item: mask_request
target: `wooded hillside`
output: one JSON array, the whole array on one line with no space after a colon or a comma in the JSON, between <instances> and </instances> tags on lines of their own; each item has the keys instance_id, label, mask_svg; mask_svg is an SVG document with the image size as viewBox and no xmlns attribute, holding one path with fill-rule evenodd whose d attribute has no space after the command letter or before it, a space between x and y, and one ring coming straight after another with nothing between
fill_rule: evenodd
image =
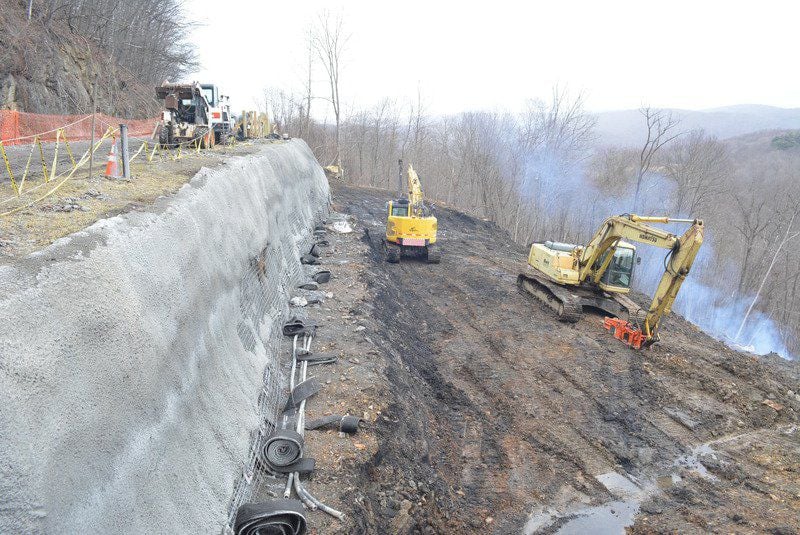
<instances>
[{"instance_id":1,"label":"wooded hillside","mask_svg":"<svg viewBox=\"0 0 800 535\"><path fill-rule=\"evenodd\" d=\"M549 239L584 244L607 216L628 212L705 219L708 230L704 246L675 309L714 335L761 352L776 351L787 357L798 352L800 321L800 148L773 140L793 139L794 135L773 131L721 140L700 130L688 130L666 111L641 110L642 130L650 129L651 141L634 148L611 147L596 135L595 117L584 110L582 99L556 90L548 101L531 101L523 113L473 112L434 118L425 112L424 101L402 103L386 100L369 109L352 109L341 122L341 158L346 182L398 191L398 158L413 164L422 179L427 197L499 223L520 244ZM315 121L307 114L308 97L270 90L265 98L273 118L292 134L306 138L323 163L335 162L335 128ZM639 288L650 293L663 271L661 252L640 247L644 260L637 279ZM636 200L637 181L641 192Z\"/></svg>"},{"instance_id":2,"label":"wooded hillside","mask_svg":"<svg viewBox=\"0 0 800 535\"><path fill-rule=\"evenodd\" d=\"M78 114L91 112L92 87L97 82L97 109L103 113L131 118L151 116L160 108L153 94L153 87L166 79L176 80L196 66L194 51L188 40L191 23L178 0L0 0L0 39L4 45L0 50L0 108L39 113Z\"/></svg>"}]
</instances>

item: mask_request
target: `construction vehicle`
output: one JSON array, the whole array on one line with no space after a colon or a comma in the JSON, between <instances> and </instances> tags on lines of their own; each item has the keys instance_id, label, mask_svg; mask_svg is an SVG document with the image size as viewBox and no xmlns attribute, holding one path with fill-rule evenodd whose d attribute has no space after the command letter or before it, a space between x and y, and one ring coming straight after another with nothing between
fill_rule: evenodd
<instances>
[{"instance_id":1,"label":"construction vehicle","mask_svg":"<svg viewBox=\"0 0 800 535\"><path fill-rule=\"evenodd\" d=\"M599 309L612 316L605 319L604 326L620 339L637 349L650 346L659 340L658 329L662 316L669 313L679 290L691 267L703 241L704 226L702 220L661 217L643 217L631 213L608 218L586 246L553 242L535 243L531 245L528 261L531 271L518 275L519 286L554 310L563 322L576 322L582 314L584 307ZM634 275L634 267L641 261L632 242L655 246L669 250L664 262L665 270L648 310L644 310L628 297ZM691 223L690 227L680 237L665 230L652 227L647 223Z\"/></svg>"},{"instance_id":2,"label":"construction vehicle","mask_svg":"<svg viewBox=\"0 0 800 535\"><path fill-rule=\"evenodd\" d=\"M163 122L159 135L159 142L163 148L171 148L183 143L208 149L217 142L224 143L233 130L233 123L230 114L230 107L227 103L227 97L221 96L217 87L211 84L200 84L196 82L181 84L165 83L155 89L157 98L164 100Z\"/></svg>"},{"instance_id":3,"label":"construction vehicle","mask_svg":"<svg viewBox=\"0 0 800 535\"><path fill-rule=\"evenodd\" d=\"M428 263L438 264L441 258L441 254L436 244L437 238L437 218L431 214L430 208L425 205L420 180L413 168L410 164L406 173L407 183L407 196L387 203L387 213L386 234L384 242L387 263L398 263L402 256L424 257ZM399 160L401 192L402 184L403 167L402 160Z\"/></svg>"},{"instance_id":4,"label":"construction vehicle","mask_svg":"<svg viewBox=\"0 0 800 535\"><path fill-rule=\"evenodd\" d=\"M255 111L242 111L236 124L235 128L238 139L242 140L246 139L265 138L269 137L272 131L272 127L266 113L259 113Z\"/></svg>"},{"instance_id":5,"label":"construction vehicle","mask_svg":"<svg viewBox=\"0 0 800 535\"><path fill-rule=\"evenodd\" d=\"M210 124L214 133L215 143L219 144L223 144L227 143L229 137L234 134L235 124L230 110L229 97L221 94L219 88L213 84L200 84L203 93L209 105L210 119Z\"/></svg>"}]
</instances>

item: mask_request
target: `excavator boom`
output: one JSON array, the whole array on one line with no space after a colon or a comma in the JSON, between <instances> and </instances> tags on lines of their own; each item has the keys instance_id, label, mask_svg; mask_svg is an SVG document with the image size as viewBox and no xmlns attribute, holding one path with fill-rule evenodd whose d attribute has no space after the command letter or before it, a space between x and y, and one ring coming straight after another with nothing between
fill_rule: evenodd
<instances>
[{"instance_id":1,"label":"excavator boom","mask_svg":"<svg viewBox=\"0 0 800 535\"><path fill-rule=\"evenodd\" d=\"M592 278L593 282L597 283L603 275L611 260L611 255L604 255L609 249L616 246L621 240L646 244L667 249L673 248L678 238L673 234L661 229L651 227L645 224L645 221L654 221L664 223L673 222L668 218L645 218L635 215L627 216L623 215L608 218L583 251L580 260L580 268L579 279L583 281ZM596 266L598 260L605 257L603 265Z\"/></svg>"},{"instance_id":2,"label":"excavator boom","mask_svg":"<svg viewBox=\"0 0 800 535\"><path fill-rule=\"evenodd\" d=\"M421 184L417 173L410 164L407 172L408 188L408 197L409 203L413 206L419 205L424 202Z\"/></svg>"}]
</instances>

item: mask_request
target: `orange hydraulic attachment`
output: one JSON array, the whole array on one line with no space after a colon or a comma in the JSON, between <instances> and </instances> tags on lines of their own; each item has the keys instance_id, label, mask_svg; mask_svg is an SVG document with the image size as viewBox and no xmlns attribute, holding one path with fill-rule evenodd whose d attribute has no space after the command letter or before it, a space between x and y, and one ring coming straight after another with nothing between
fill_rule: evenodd
<instances>
[{"instance_id":1,"label":"orange hydraulic attachment","mask_svg":"<svg viewBox=\"0 0 800 535\"><path fill-rule=\"evenodd\" d=\"M642 331L628 322L619 318L605 317L604 322L604 327L611 332L614 337L624 342L635 349L641 349L646 337Z\"/></svg>"}]
</instances>

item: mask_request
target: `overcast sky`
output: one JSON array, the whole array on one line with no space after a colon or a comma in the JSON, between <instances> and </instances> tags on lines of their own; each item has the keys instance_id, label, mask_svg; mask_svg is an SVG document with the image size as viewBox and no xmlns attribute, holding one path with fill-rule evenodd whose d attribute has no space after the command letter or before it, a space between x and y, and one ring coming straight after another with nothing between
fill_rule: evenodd
<instances>
[{"instance_id":1,"label":"overcast sky","mask_svg":"<svg viewBox=\"0 0 800 535\"><path fill-rule=\"evenodd\" d=\"M718 2L705 0L617 1L511 1L452 2L405 0L399 2L320 0L257 1L253 0L187 0L187 13L203 24L192 37L198 43L203 70L195 75L199 81L215 81L231 96L234 109L251 108L266 86L299 91L307 59L307 33L323 9L342 17L349 38L342 67L341 92L344 106L369 107L383 98L415 99L418 86L430 113L445 113L481 109L517 109L528 98L547 97L555 83L586 94L588 109L595 111L653 106L698 109L737 104L766 104L785 107L800 107L800 71L797 60L797 37L800 3L785 1ZM323 70L319 68L316 74L320 95L325 91Z\"/></svg>"}]
</instances>

